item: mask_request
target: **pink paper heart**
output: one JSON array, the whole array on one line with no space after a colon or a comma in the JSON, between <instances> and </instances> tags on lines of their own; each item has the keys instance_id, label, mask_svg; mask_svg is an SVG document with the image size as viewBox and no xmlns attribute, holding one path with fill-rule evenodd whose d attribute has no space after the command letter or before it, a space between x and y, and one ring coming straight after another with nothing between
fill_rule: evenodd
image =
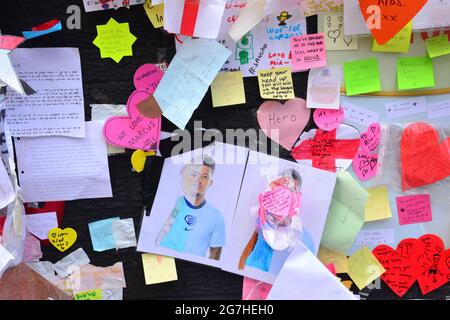
<instances>
[{"instance_id":1,"label":"pink paper heart","mask_svg":"<svg viewBox=\"0 0 450 320\"><path fill-rule=\"evenodd\" d=\"M286 102L284 105L276 101L268 101L263 103L259 108L257 114L258 123L265 134L270 138L288 150L290 150L308 123L310 116L310 109L306 109L306 102L304 99L296 98Z\"/></svg>"},{"instance_id":2,"label":"pink paper heart","mask_svg":"<svg viewBox=\"0 0 450 320\"><path fill-rule=\"evenodd\" d=\"M363 152L358 152L355 157L352 164L353 170L360 180L367 180L372 178L376 175L377 171L378 163L378 155L374 154L370 154Z\"/></svg>"},{"instance_id":3,"label":"pink paper heart","mask_svg":"<svg viewBox=\"0 0 450 320\"><path fill-rule=\"evenodd\" d=\"M344 119L344 110L341 106L338 110L332 109L316 109L313 115L314 121L319 128L326 131L331 131L337 128L341 124Z\"/></svg>"},{"instance_id":4,"label":"pink paper heart","mask_svg":"<svg viewBox=\"0 0 450 320\"><path fill-rule=\"evenodd\" d=\"M369 127L367 131L361 134L361 147L363 151L370 153L370 152L374 152L378 147L381 140L381 127L379 123L374 123L369 126Z\"/></svg>"},{"instance_id":5,"label":"pink paper heart","mask_svg":"<svg viewBox=\"0 0 450 320\"><path fill-rule=\"evenodd\" d=\"M144 64L137 69L134 75L134 79L133 79L136 90L142 90L151 93L155 91L157 86L162 78L163 73L159 67L155 65L151 64Z\"/></svg>"},{"instance_id":6,"label":"pink paper heart","mask_svg":"<svg viewBox=\"0 0 450 320\"><path fill-rule=\"evenodd\" d=\"M137 104L150 96L150 93L143 91L134 91L129 98L127 104L127 112L130 117L110 117L106 122L104 126L104 135L108 143L115 146L133 149L146 150L146 151L158 149L161 123L161 118L149 118L142 116L137 108Z\"/></svg>"},{"instance_id":7,"label":"pink paper heart","mask_svg":"<svg viewBox=\"0 0 450 320\"><path fill-rule=\"evenodd\" d=\"M292 197L291 191L287 187L279 186L271 190L263 193L261 199L262 206L271 213L275 215L283 217L288 216L291 207Z\"/></svg>"}]
</instances>

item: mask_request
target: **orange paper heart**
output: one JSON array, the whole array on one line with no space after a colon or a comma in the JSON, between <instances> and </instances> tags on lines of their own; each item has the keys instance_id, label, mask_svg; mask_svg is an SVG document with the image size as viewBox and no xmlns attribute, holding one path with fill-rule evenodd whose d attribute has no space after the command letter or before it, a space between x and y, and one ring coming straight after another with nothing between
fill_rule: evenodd
<instances>
[{"instance_id":1,"label":"orange paper heart","mask_svg":"<svg viewBox=\"0 0 450 320\"><path fill-rule=\"evenodd\" d=\"M429 0L359 0L360 9L370 31L379 45L385 44L405 27L407 23L411 21Z\"/></svg>"}]
</instances>

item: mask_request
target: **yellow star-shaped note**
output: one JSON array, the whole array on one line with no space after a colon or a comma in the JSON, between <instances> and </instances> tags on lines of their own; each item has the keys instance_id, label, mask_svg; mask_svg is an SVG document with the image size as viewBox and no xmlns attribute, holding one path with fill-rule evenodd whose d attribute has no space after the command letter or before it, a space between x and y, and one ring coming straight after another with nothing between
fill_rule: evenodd
<instances>
[{"instance_id":1,"label":"yellow star-shaped note","mask_svg":"<svg viewBox=\"0 0 450 320\"><path fill-rule=\"evenodd\" d=\"M100 49L100 54L101 58L111 58L118 63L125 56L133 56L132 46L137 38L130 32L128 23L119 23L112 18L111 17L107 24L97 26L97 36L92 43Z\"/></svg>"}]
</instances>

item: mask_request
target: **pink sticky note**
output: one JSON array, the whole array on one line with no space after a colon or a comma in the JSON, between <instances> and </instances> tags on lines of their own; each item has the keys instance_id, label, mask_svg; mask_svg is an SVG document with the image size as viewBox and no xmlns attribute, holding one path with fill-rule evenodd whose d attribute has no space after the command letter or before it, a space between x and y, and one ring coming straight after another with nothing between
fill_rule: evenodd
<instances>
[{"instance_id":1,"label":"pink sticky note","mask_svg":"<svg viewBox=\"0 0 450 320\"><path fill-rule=\"evenodd\" d=\"M288 187L279 186L271 190L263 193L261 197L261 201L264 208L273 214L280 216L286 216L289 214L291 203L291 192Z\"/></svg>"},{"instance_id":2,"label":"pink sticky note","mask_svg":"<svg viewBox=\"0 0 450 320\"><path fill-rule=\"evenodd\" d=\"M344 111L342 107L338 110L330 109L316 109L313 115L314 121L319 128L326 131L332 131L338 127L344 119Z\"/></svg>"},{"instance_id":3,"label":"pink sticky note","mask_svg":"<svg viewBox=\"0 0 450 320\"><path fill-rule=\"evenodd\" d=\"M292 65L292 69L295 71L323 67L327 65L326 56L325 44L324 37L324 33L320 33L318 34L310 34L294 37L291 38Z\"/></svg>"},{"instance_id":4,"label":"pink sticky note","mask_svg":"<svg viewBox=\"0 0 450 320\"><path fill-rule=\"evenodd\" d=\"M432 214L430 201L430 197L427 193L422 195L402 196L396 198L397 207L399 222L400 225L427 222L432 220Z\"/></svg>"},{"instance_id":5,"label":"pink sticky note","mask_svg":"<svg viewBox=\"0 0 450 320\"><path fill-rule=\"evenodd\" d=\"M0 49L8 50L12 50L14 49L26 39L22 37L12 36L8 36L0 35Z\"/></svg>"},{"instance_id":6,"label":"pink sticky note","mask_svg":"<svg viewBox=\"0 0 450 320\"><path fill-rule=\"evenodd\" d=\"M39 261L43 256L41 249L40 241L31 234L31 233L27 232L24 244L23 261L24 262L28 262Z\"/></svg>"},{"instance_id":7,"label":"pink sticky note","mask_svg":"<svg viewBox=\"0 0 450 320\"><path fill-rule=\"evenodd\" d=\"M369 154L363 151L361 151L356 154L352 164L353 169L358 178L363 181L368 180L376 176L377 171L378 167L378 154Z\"/></svg>"},{"instance_id":8,"label":"pink sticky note","mask_svg":"<svg viewBox=\"0 0 450 320\"><path fill-rule=\"evenodd\" d=\"M159 67L153 64L145 64L141 66L136 70L133 80L136 90L141 90L146 91L150 93L154 92L162 77L163 73Z\"/></svg>"},{"instance_id":9,"label":"pink sticky note","mask_svg":"<svg viewBox=\"0 0 450 320\"><path fill-rule=\"evenodd\" d=\"M329 263L331 264L327 264L326 267L332 274L336 276L336 269L334 263Z\"/></svg>"},{"instance_id":10,"label":"pink sticky note","mask_svg":"<svg viewBox=\"0 0 450 320\"><path fill-rule=\"evenodd\" d=\"M250 278L244 277L243 284L242 296L242 300L266 300L267 296L270 291L272 287L272 285L256 280Z\"/></svg>"},{"instance_id":11,"label":"pink sticky note","mask_svg":"<svg viewBox=\"0 0 450 320\"><path fill-rule=\"evenodd\" d=\"M153 94L163 75L163 73L158 66L150 64L144 64L135 72L134 79L134 84L137 90L132 93L129 98L127 104L127 112L130 117L111 117L105 122L104 129L104 135L107 142L112 145L125 148L144 150L148 151L151 150L157 151L159 144L160 136L161 118L149 118L142 115L137 108L137 104L148 98Z\"/></svg>"},{"instance_id":12,"label":"pink sticky note","mask_svg":"<svg viewBox=\"0 0 450 320\"><path fill-rule=\"evenodd\" d=\"M369 126L369 127L367 131L361 134L361 147L364 151L369 152L374 152L378 147L381 140L381 127L379 123L374 123Z\"/></svg>"}]
</instances>

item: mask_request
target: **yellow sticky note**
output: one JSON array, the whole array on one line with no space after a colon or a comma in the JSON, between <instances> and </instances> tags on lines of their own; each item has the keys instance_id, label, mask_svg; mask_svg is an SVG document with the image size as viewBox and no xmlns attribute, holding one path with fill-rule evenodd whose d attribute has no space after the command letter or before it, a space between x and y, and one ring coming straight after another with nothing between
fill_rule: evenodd
<instances>
[{"instance_id":1,"label":"yellow sticky note","mask_svg":"<svg viewBox=\"0 0 450 320\"><path fill-rule=\"evenodd\" d=\"M351 257L348 258L348 267L349 269L348 274L356 285L361 290L376 279L382 275L385 271L384 267L383 267L372 253L367 247L363 247L363 248L354 253Z\"/></svg>"},{"instance_id":2,"label":"yellow sticky note","mask_svg":"<svg viewBox=\"0 0 450 320\"><path fill-rule=\"evenodd\" d=\"M384 186L373 188L368 190L369 194L369 198L365 208L365 222L386 219L392 217L392 214L389 202L388 193L388 189Z\"/></svg>"},{"instance_id":3,"label":"yellow sticky note","mask_svg":"<svg viewBox=\"0 0 450 320\"><path fill-rule=\"evenodd\" d=\"M436 37L430 38L425 41L429 57L432 58L438 57L444 55L450 54L450 42L449 42L447 34L446 34Z\"/></svg>"},{"instance_id":4,"label":"yellow sticky note","mask_svg":"<svg viewBox=\"0 0 450 320\"><path fill-rule=\"evenodd\" d=\"M229 106L230 105L242 104L246 102L245 95L242 72L240 71L235 71L233 72L219 73L214 80L211 85L211 91L212 95L213 107Z\"/></svg>"},{"instance_id":5,"label":"yellow sticky note","mask_svg":"<svg viewBox=\"0 0 450 320\"><path fill-rule=\"evenodd\" d=\"M324 15L324 23L325 45L327 51L350 50L358 50L358 37L354 36L344 36L344 24L343 13L338 13L334 14L328 13Z\"/></svg>"},{"instance_id":6,"label":"yellow sticky note","mask_svg":"<svg viewBox=\"0 0 450 320\"><path fill-rule=\"evenodd\" d=\"M291 68L287 67L285 68L281 68L266 70L260 70L258 73L258 79L261 97L265 99L278 99L282 100L293 99L295 98L293 87L292 75Z\"/></svg>"},{"instance_id":7,"label":"yellow sticky note","mask_svg":"<svg viewBox=\"0 0 450 320\"><path fill-rule=\"evenodd\" d=\"M95 290L91 290L80 292L74 295L75 300L102 300L102 290L100 289L93 289Z\"/></svg>"},{"instance_id":8,"label":"yellow sticky note","mask_svg":"<svg viewBox=\"0 0 450 320\"><path fill-rule=\"evenodd\" d=\"M74 244L77 238L77 234L75 230L73 228L69 228L61 229L59 227L55 227L57 228L50 229L48 233L48 238L50 243L58 249L59 251L64 252Z\"/></svg>"},{"instance_id":9,"label":"yellow sticky note","mask_svg":"<svg viewBox=\"0 0 450 320\"><path fill-rule=\"evenodd\" d=\"M323 263L321 264L327 265L331 263L333 263L334 264L336 269L336 273L347 273L348 271L348 265L347 256L341 253L339 253L322 246L320 246L319 249L317 257Z\"/></svg>"},{"instance_id":10,"label":"yellow sticky note","mask_svg":"<svg viewBox=\"0 0 450 320\"><path fill-rule=\"evenodd\" d=\"M163 256L151 254L142 254L142 258L145 280L146 285L166 282L178 280L175 262L174 258L170 257Z\"/></svg>"},{"instance_id":11,"label":"yellow sticky note","mask_svg":"<svg viewBox=\"0 0 450 320\"><path fill-rule=\"evenodd\" d=\"M152 6L151 1L152 0L146 0L144 7L146 13L151 22L154 27L154 28L158 28L163 27L164 23L163 19L164 11L164 5L163 3L158 5Z\"/></svg>"},{"instance_id":12,"label":"yellow sticky note","mask_svg":"<svg viewBox=\"0 0 450 320\"><path fill-rule=\"evenodd\" d=\"M410 22L401 30L390 40L383 45L378 44L374 38L373 43L373 52L395 52L406 53L409 51L411 39L412 29L412 22Z\"/></svg>"},{"instance_id":13,"label":"yellow sticky note","mask_svg":"<svg viewBox=\"0 0 450 320\"><path fill-rule=\"evenodd\" d=\"M132 45L136 40L137 38L130 32L128 23L119 23L111 17L107 24L97 26L97 36L92 43L100 49L101 58L112 58L115 62L119 63L124 56L133 56Z\"/></svg>"}]
</instances>

